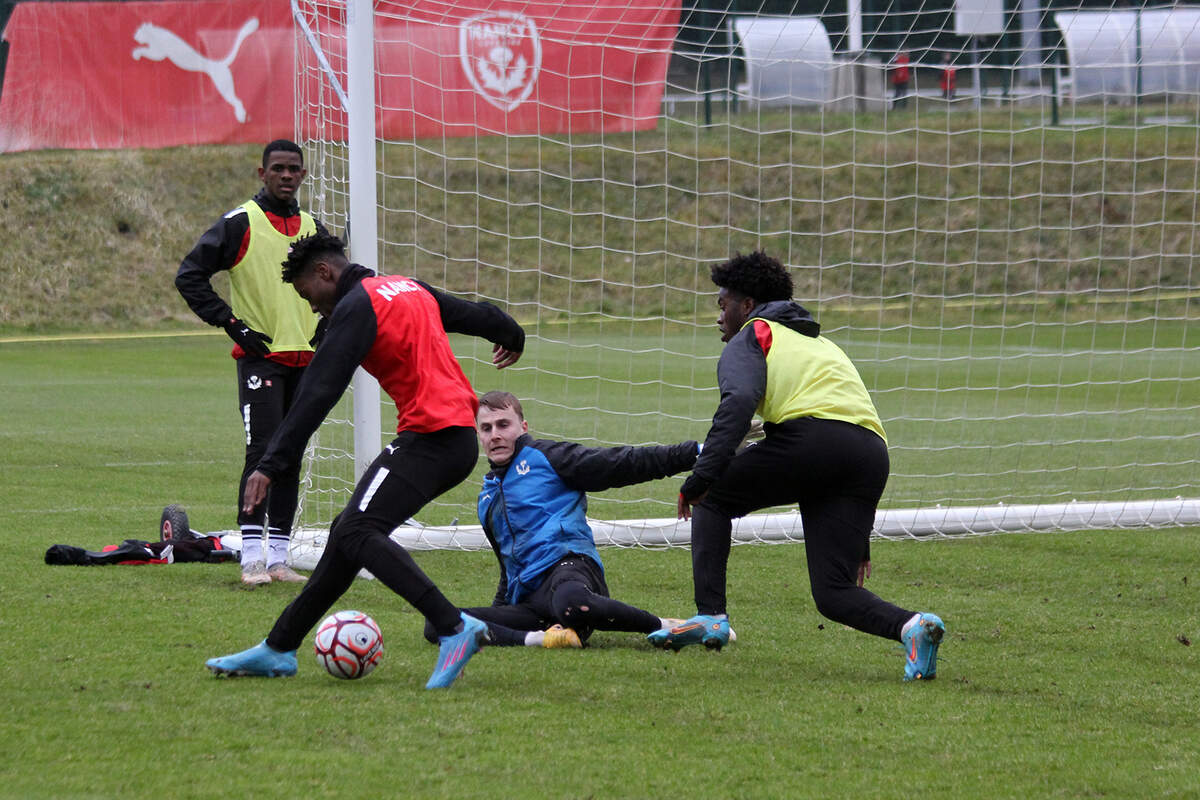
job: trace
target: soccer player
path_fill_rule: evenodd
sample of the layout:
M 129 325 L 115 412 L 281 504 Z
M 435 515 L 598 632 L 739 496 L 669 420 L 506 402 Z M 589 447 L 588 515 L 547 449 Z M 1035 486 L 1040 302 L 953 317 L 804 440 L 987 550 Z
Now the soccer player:
M 692 467 L 699 447 L 695 440 L 669 446 L 593 448 L 570 442 L 535 439 L 530 435 L 519 398 L 508 392 L 492 391 L 481 396 L 475 422 L 477 435 L 491 468 L 485 477 L 478 501 L 478 517 L 500 564 L 499 582 L 492 606 L 463 609 L 466 614 L 493 624 L 488 644 L 580 648 L 594 629 L 648 633 L 676 623 L 610 598 L 602 563 L 586 518 L 587 492 L 621 487 L 669 476 Z M 434 631 L 427 625 L 425 636 L 434 642 Z
M 446 332 L 476 335 L 493 342 L 493 365 L 502 369 L 518 361 L 524 348 L 524 330 L 508 315 L 489 303 L 472 303 L 437 291 L 420 281 L 398 276 L 375 276 L 369 269 L 348 262 L 341 240 L 321 232 L 295 242 L 283 267 L 283 278 L 328 321 L 328 328 L 292 405 L 247 483 L 242 506 L 247 514 L 256 510 L 279 475 L 288 475 L 300 461 L 307 440 L 342 395 L 358 365 L 377 378 L 398 409 L 397 435 L 362 475 L 345 509 L 334 520 L 323 555 L 298 597 L 283 611 L 265 640 L 253 648 L 206 662 L 215 674 L 279 677 L 296 673 L 296 650 L 304 637 L 352 583 L 363 567 L 421 612 L 437 634 L 442 650 L 426 688 L 448 688 L 487 634 L 486 624 L 459 612 L 389 533 L 428 503 L 468 477 L 476 462 L 478 448 L 473 428 L 478 399 L 452 353 Z
M 304 370 L 312 357 L 318 319 L 305 302 L 279 279 L 279 265 L 286 257 L 289 244 L 324 227 L 297 206 L 296 194 L 306 175 L 301 148 L 289 140 L 274 140 L 265 146 L 258 175 L 264 187 L 250 200 L 227 213 L 202 235 L 178 268 L 175 285 L 192 310 L 205 322 L 224 329 L 234 343 L 232 353 L 237 365 L 239 409 L 245 432 L 245 455 L 238 493 L 239 503 L 247 481 L 279 423 L 290 408 Z M 277 475 L 267 502 L 252 513 L 239 511 L 237 520 L 242 536 L 242 581 L 250 586 L 275 581 L 302 582 L 306 579 L 285 564 L 298 497 L 299 471 Z M 220 271 L 229 270 L 232 306 L 217 294 L 210 280 Z M 264 526 L 268 544 L 264 553 Z
M 820 327 L 804 308 L 792 301 L 793 285 L 788 271 L 775 259 L 756 251 L 713 266 L 710 277 L 718 287 L 719 327 L 725 344 L 717 366 L 720 400 L 700 456 L 678 494 L 678 516 L 691 519 L 694 592 L 699 614 L 678 627 L 649 634 L 654 645 L 676 649 L 698 642 L 717 649 L 727 642 L 726 569 L 731 543 L 732 519 L 764 507 L 797 502 L 801 514 L 811 591 L 820 614 L 858 630 L 903 642 L 907 652 L 904 680 L 935 678 L 937 649 L 946 629 L 937 615 L 906 610 L 885 601 L 862 587 L 870 572 L 869 538 L 890 467 L 884 431 L 875 408 L 854 365 L 835 344 L 819 335 Z M 757 411 L 765 422 L 765 440 L 737 454 L 735 449 Z

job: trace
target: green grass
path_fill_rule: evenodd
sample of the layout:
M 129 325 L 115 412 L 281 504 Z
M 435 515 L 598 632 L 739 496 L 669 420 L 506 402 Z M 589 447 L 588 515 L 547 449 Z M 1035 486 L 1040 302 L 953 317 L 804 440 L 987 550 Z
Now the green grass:
M 1200 567 L 1194 529 L 997 536 L 943 541 L 874 543 L 872 589 L 898 604 L 942 613 L 949 627 L 936 683 L 902 685 L 902 657 L 895 645 L 824 622 L 811 606 L 801 544 L 735 548 L 730 569 L 731 608 L 740 640 L 719 655 L 692 649 L 673 655 L 652 650 L 632 634 L 599 634 L 586 652 L 497 650 L 479 655 L 453 690 L 435 694 L 422 689 L 436 655 L 420 636 L 420 617 L 379 584 L 359 581 L 336 607 L 365 609 L 382 624 L 387 648 L 380 670 L 361 683 L 338 682 L 321 673 L 304 644 L 299 677 L 276 681 L 216 681 L 202 667 L 204 659 L 258 642 L 296 589 L 282 584 L 243 591 L 233 565 L 79 568 L 42 565 L 44 548 L 59 542 L 94 548 L 129 537 L 152 537 L 163 504 L 183 500 L 199 528 L 228 527 L 240 450 L 231 365 L 218 338 L 180 338 L 0 344 L 5 391 L 1 393 L 0 615 L 11 646 L 0 670 L 8 707 L 0 719 L 0 744 L 7 761 L 0 798 L 279 796 L 640 797 L 1096 797 L 1193 797 L 1197 753 L 1189 736 L 1200 691 L 1196 682 Z M 686 551 L 605 550 L 612 592 L 667 616 L 690 611 L 689 555 Z M 495 562 L 489 553 L 417 553 L 416 558 L 454 601 L 485 604 L 494 590 Z
M 339 604 L 374 614 L 388 641 L 383 666 L 363 683 L 341 683 L 322 674 L 304 648 L 299 677 L 283 681 L 215 681 L 202 669 L 203 660 L 259 641 L 295 587 L 241 588 L 235 566 L 68 568 L 41 564 L 49 544 L 100 545 L 153 536 L 162 506 L 183 501 L 197 529 L 231 527 L 241 431 L 226 340 L 197 323 L 170 285 L 179 259 L 215 216 L 253 193 L 257 146 L 0 155 L 0 196 L 14 239 L 0 257 L 0 375 L 0 617 L 13 645 L 0 673 L 9 707 L 0 719 L 6 767 L 0 797 L 431 796 L 502 797 L 1194 797 L 1197 609 L 1197 529 L 1001 536 L 924 542 L 876 542 L 874 590 L 898 604 L 941 612 L 950 627 L 936 684 L 901 685 L 902 656 L 892 644 L 823 623 L 809 600 L 802 544 L 737 548 L 730 566 L 731 608 L 741 640 L 723 653 L 656 653 L 633 635 L 598 634 L 588 652 L 485 651 L 450 693 L 422 690 L 434 660 L 416 613 L 378 584 L 360 581 Z M 888 426 L 893 460 L 890 506 L 985 498 L 1110 499 L 1195 495 L 1196 304 L 1192 301 L 1196 128 L 1134 128 L 1116 113 L 1097 129 L 1051 130 L 1019 111 L 894 116 L 745 115 L 708 129 L 667 120 L 655 131 L 592 138 L 456 140 L 384 147 L 387 249 L 384 264 L 458 291 L 502 299 L 534 334 L 525 360 L 503 373 L 469 363 L 474 385 L 520 393 L 537 433 L 615 444 L 702 437 L 719 346 L 704 262 L 763 244 L 793 263 L 799 293 L 858 364 Z M 613 594 L 666 615 L 688 614 L 691 592 L 687 551 L 605 551 Z M 496 567 L 489 553 L 417 553 L 417 558 L 453 600 L 468 606 L 490 600 Z M 595 517 L 669 516 L 676 480 L 594 498 Z M 420 515 L 433 524 L 470 516 L 474 480 Z M 146 337 L 26 341 L 30 333 L 146 333 Z M 637 324 L 603 315 L 671 317 L 679 322 Z M 486 360 L 487 347 L 457 341 L 460 355 Z M 598 191 L 600 164 L 615 182 Z

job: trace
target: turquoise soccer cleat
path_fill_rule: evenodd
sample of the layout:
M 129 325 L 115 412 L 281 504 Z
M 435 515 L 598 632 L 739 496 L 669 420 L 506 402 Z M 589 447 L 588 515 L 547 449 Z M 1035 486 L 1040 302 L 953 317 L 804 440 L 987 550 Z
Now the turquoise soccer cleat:
M 464 626 L 462 631 L 453 635 L 439 637 L 439 657 L 434 670 L 426 685 L 426 689 L 449 688 L 460 674 L 466 663 L 480 648 L 487 636 L 487 626 L 481 621 L 464 613 L 460 613 Z
M 710 649 L 719 650 L 730 641 L 730 628 L 728 620 L 708 615 L 697 615 L 675 626 L 658 630 L 648 634 L 647 639 L 652 645 L 677 651 L 688 645 L 701 644 Z
M 245 676 L 260 677 L 288 677 L 296 674 L 297 668 L 296 651 L 281 652 L 269 647 L 264 639 L 260 644 L 238 653 L 210 659 L 206 662 L 206 666 L 216 675 L 235 677 Z
M 938 648 L 945 634 L 945 625 L 938 616 L 930 613 L 921 613 L 918 620 L 902 637 L 906 659 L 904 681 L 923 680 L 933 680 L 936 676 Z

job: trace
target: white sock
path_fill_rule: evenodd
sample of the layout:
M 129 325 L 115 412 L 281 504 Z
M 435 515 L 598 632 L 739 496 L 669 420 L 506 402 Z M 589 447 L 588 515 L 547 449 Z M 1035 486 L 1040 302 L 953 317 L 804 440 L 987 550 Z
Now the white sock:
M 263 560 L 263 532 L 261 527 L 249 526 L 241 529 L 242 540 L 241 545 L 241 563 L 244 565 Z
M 919 622 L 921 618 L 921 614 L 917 613 L 906 622 L 902 628 L 901 633 L 901 639 L 908 633 L 911 628 Z
M 543 646 L 545 634 L 545 631 L 528 631 L 525 636 L 524 645 L 528 647 L 539 647 Z
M 278 528 L 268 528 L 268 551 L 266 561 L 268 567 L 278 564 L 285 563 L 287 558 L 290 538 L 289 534 L 281 532 Z

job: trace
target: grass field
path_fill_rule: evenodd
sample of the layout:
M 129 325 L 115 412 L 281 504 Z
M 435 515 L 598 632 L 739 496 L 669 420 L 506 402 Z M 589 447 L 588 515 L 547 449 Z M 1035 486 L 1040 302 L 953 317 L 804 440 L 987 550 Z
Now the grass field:
M 740 640 L 723 652 L 658 653 L 630 634 L 598 634 L 586 652 L 493 650 L 478 655 L 451 692 L 423 690 L 436 653 L 420 637 L 420 618 L 374 582 L 358 582 L 337 607 L 365 609 L 382 624 L 387 648 L 381 668 L 362 683 L 336 682 L 319 671 L 304 645 L 299 676 L 285 680 L 215 680 L 202 667 L 204 659 L 257 642 L 296 589 L 282 584 L 243 591 L 234 566 L 54 568 L 41 563 L 45 547 L 59 542 L 94 548 L 129 537 L 152 537 L 163 504 L 186 501 L 198 528 L 228 527 L 240 450 L 230 365 L 222 340 L 210 337 L 0 343 L 1 392 L 0 617 L 11 645 L 0 671 L 7 708 L 0 719 L 4 798 L 215 797 L 912 797 L 1195 797 L 1200 758 L 1193 734 L 1198 701 L 1200 566 L 1195 529 L 1003 536 L 941 541 L 874 543 L 872 588 L 889 600 L 942 614 L 949 628 L 936 683 L 902 684 L 903 659 L 895 645 L 824 623 L 811 606 L 801 545 L 739 547 L 731 559 L 731 609 Z M 666 615 L 690 612 L 688 552 L 623 550 L 604 552 L 614 594 Z M 484 604 L 494 590 L 495 560 L 487 553 L 418 553 L 419 561 L 456 603 Z
M 363 682 L 336 682 L 317 667 L 306 642 L 295 679 L 216 681 L 203 668 L 204 659 L 255 644 L 297 589 L 282 584 L 243 590 L 235 566 L 46 567 L 42 553 L 58 542 L 91 548 L 153 535 L 164 504 L 184 502 L 198 530 L 231 528 L 242 445 L 227 340 L 195 320 L 170 284 L 179 260 L 210 221 L 254 192 L 258 146 L 91 153 L 0 154 L 0 203 L 10 215 L 11 240 L 0 256 L 0 493 L 0 618 L 12 644 L 0 670 L 7 710 L 0 716 L 1 798 L 423 797 L 702 798 L 912 797 L 993 798 L 1200 797 L 1195 721 L 1199 698 L 1200 529 L 1094 532 L 874 543 L 872 589 L 892 602 L 941 614 L 949 626 L 936 683 L 903 685 L 899 646 L 825 623 L 812 607 L 801 544 L 737 547 L 730 566 L 731 610 L 740 641 L 721 652 L 657 653 L 635 635 L 597 634 L 586 652 L 490 650 L 479 655 L 450 693 L 422 689 L 435 660 L 416 613 L 376 582 L 360 581 L 337 606 L 372 613 L 386 635 L 383 666 Z M 1194 258 L 1197 128 L 1142 126 L 1115 115 L 1096 127 L 1051 129 L 1023 110 L 987 108 L 971 114 L 745 114 L 705 129 L 665 119 L 656 130 L 598 137 L 487 138 L 390 144 L 381 148 L 384 270 L 406 272 L 467 295 L 496 298 L 531 329 L 528 357 L 505 374 L 469 366 L 476 388 L 518 392 L 538 433 L 614 444 L 699 438 L 715 405 L 715 312 L 703 265 L 734 250 L 766 246 L 792 264 L 798 294 L 859 366 L 891 436 L 890 505 L 1196 496 L 1199 359 Z M 666 616 L 691 613 L 689 553 L 678 549 L 604 551 L 613 594 Z M 489 602 L 497 577 L 491 553 L 423 552 L 414 556 L 451 598 L 465 606 Z M 595 497 L 596 517 L 668 516 L 677 481 Z M 468 521 L 478 475 L 421 514 L 422 522 Z M 456 341 L 460 354 L 486 361 L 487 346 Z

